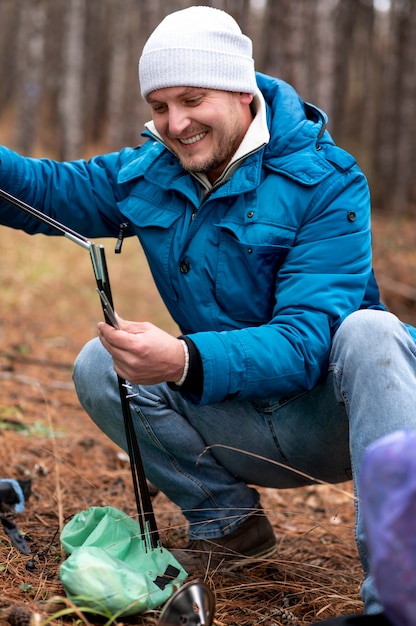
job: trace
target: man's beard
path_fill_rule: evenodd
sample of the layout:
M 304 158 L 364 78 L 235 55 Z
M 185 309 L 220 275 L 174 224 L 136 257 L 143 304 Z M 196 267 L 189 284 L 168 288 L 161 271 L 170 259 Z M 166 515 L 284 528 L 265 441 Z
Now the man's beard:
M 182 167 L 187 171 L 191 173 L 199 173 L 208 175 L 211 172 L 220 171 L 219 176 L 231 160 L 242 140 L 241 132 L 239 128 L 236 128 L 233 134 L 223 135 L 221 140 L 214 154 L 202 161 L 195 159 L 193 162 L 192 158 L 186 160 L 182 160 L 181 155 L 177 154 L 179 160 Z
M 200 162 L 194 162 L 191 160 L 184 162 L 179 158 L 180 163 L 185 170 L 191 173 L 197 173 L 206 174 L 219 168 L 224 164 L 224 159 L 217 157 L 212 157 Z

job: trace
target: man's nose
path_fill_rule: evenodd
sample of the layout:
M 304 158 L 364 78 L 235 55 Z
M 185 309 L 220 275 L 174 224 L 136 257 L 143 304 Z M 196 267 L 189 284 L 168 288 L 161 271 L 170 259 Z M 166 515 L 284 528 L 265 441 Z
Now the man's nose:
M 190 122 L 189 118 L 186 111 L 179 107 L 169 107 L 169 117 L 168 122 L 169 132 L 171 135 L 178 136 L 189 126 Z

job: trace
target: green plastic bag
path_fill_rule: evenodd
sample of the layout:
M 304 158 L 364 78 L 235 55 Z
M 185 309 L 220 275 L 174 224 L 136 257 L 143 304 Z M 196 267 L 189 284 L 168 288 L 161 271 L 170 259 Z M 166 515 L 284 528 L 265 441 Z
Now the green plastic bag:
M 60 566 L 60 577 L 67 595 L 76 605 L 85 606 L 102 612 L 104 607 L 111 615 L 127 616 L 154 609 L 162 605 L 187 578 L 187 573 L 168 550 L 161 547 L 152 548 L 148 534 L 143 541 L 139 524 L 121 511 L 112 507 L 92 507 L 74 516 L 65 526 L 61 534 L 61 542 L 66 552 L 70 555 Z

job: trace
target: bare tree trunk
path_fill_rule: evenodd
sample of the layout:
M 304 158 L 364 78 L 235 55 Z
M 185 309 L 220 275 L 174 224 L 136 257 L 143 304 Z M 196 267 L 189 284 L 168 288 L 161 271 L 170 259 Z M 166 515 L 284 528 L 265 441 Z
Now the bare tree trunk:
M 112 57 L 112 52 L 115 36 L 113 36 L 113 6 L 115 15 L 119 13 L 124 14 L 124 3 L 120 3 L 120 0 L 87 0 L 85 4 L 85 34 L 83 46 L 83 90 L 84 96 L 83 119 L 84 145 L 88 145 L 89 150 L 94 150 L 98 142 L 97 149 L 100 149 L 102 140 L 105 135 L 108 116 L 108 109 L 107 105 L 108 97 L 110 64 Z
M 83 77 L 84 36 L 85 20 L 85 0 L 67 0 L 66 25 L 63 47 L 63 83 L 60 98 L 60 109 L 62 124 L 62 136 L 61 159 L 73 159 L 80 156 L 83 146 L 83 110 L 84 106 Z
M 20 22 L 18 30 L 18 72 L 19 80 L 17 84 L 16 129 L 15 140 L 17 149 L 30 156 L 36 143 L 42 93 L 42 85 L 43 73 L 45 24 L 46 20 L 44 0 L 20 0 Z
M 262 40 L 258 44 L 258 65 L 263 72 L 277 76 L 286 80 L 290 81 L 291 77 L 287 61 L 287 42 L 289 26 L 287 22 L 291 4 L 290 0 L 279 0 L 279 2 L 268 1 L 264 10 L 263 27 L 260 35 Z
M 231 14 L 238 23 L 244 33 L 248 34 L 250 30 L 251 10 L 250 4 L 250 0 L 223 0 L 223 6 L 217 8 L 221 8 L 227 12 Z M 217 6 L 218 6 L 218 3 L 213 3 Z
M 400 121 L 397 131 L 396 145 L 397 153 L 397 167 L 395 179 L 394 196 L 391 203 L 396 212 L 404 213 L 408 205 L 415 173 L 415 156 L 416 128 L 415 124 L 416 116 L 416 57 L 415 52 L 416 30 L 416 4 L 412 1 L 408 6 L 408 10 L 405 18 L 403 37 L 401 41 L 401 70 L 400 75 L 401 79 L 400 100 L 398 104 L 398 114 Z
M 10 71 L 14 65 L 13 60 L 16 56 L 17 39 L 16 34 L 18 32 L 19 16 L 19 4 L 16 2 L 0 2 L 0 23 L 1 27 L 0 38 L 0 58 L 2 62 L 0 64 L 0 110 L 6 107 L 12 99 L 14 95 L 14 89 L 17 82 L 17 78 L 16 73 Z
M 110 59 L 108 105 L 108 141 L 112 149 L 120 147 L 126 143 L 126 122 L 128 95 L 132 88 L 133 80 L 136 87 L 137 100 L 140 96 L 138 82 L 137 68 L 138 52 L 137 57 L 133 58 L 131 53 L 132 49 L 130 36 L 132 31 L 132 24 L 137 25 L 138 20 L 134 12 L 136 0 L 123 0 L 123 9 L 118 3 L 114 4 L 111 17 L 113 28 L 112 54 Z
M 335 50 L 335 30 L 333 26 L 334 20 L 334 5 L 333 0 L 318 0 L 316 3 L 316 16 L 314 22 L 314 27 L 311 34 L 316 50 L 314 54 L 310 52 L 313 57 L 313 62 L 311 62 L 309 71 L 311 79 L 314 83 L 313 102 L 325 110 L 329 119 L 329 128 L 332 132 L 332 124 L 336 114 L 333 99 L 333 91 L 335 64 L 334 58 Z
M 332 131 L 336 139 L 340 142 L 347 113 L 350 59 L 348 52 L 350 46 L 356 18 L 359 0 L 339 0 L 335 15 L 333 27 L 337 34 L 334 52 L 334 72 L 333 95 L 333 110 L 337 112 L 332 122 Z
M 287 18 L 288 36 L 285 41 L 285 54 L 289 72 L 288 77 L 289 81 L 303 96 L 306 91 L 307 77 L 307 63 L 306 59 L 307 55 L 308 39 L 307 35 L 308 31 L 308 17 L 307 12 L 308 4 L 308 0 L 299 0 L 296 2 L 292 3 Z
M 396 165 L 396 144 L 399 120 L 398 113 L 398 104 L 400 100 L 400 94 L 399 79 L 401 70 L 400 63 L 399 48 L 401 36 L 401 0 L 392 0 L 391 9 L 387 17 L 387 23 L 386 40 L 381 59 L 379 71 L 381 75 L 381 85 L 379 97 L 379 109 L 377 123 L 377 149 L 373 156 L 375 174 L 374 197 L 380 207 L 388 207 L 392 198 L 392 191 L 395 187 Z
M 380 73 L 378 65 L 379 59 L 379 41 L 382 37 L 381 29 L 382 25 L 378 22 L 376 8 L 371 4 L 361 6 L 361 16 L 358 21 L 362 26 L 360 30 L 360 36 L 357 45 L 355 66 L 361 64 L 361 69 L 358 73 L 359 81 L 359 95 L 356 114 L 352 116 L 357 120 L 354 131 L 359 144 L 359 157 L 363 168 L 370 178 L 373 179 L 373 166 L 371 156 L 376 148 L 376 135 L 378 108 L 378 98 L 380 78 Z

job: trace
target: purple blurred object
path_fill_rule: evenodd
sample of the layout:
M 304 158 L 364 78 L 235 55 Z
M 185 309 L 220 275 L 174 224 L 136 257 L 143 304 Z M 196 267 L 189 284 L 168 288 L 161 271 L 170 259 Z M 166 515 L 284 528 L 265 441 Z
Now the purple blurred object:
M 374 442 L 367 450 L 364 458 L 360 486 L 363 515 L 370 557 L 370 566 L 374 581 L 387 618 L 396 626 L 415 626 L 416 622 L 416 431 L 397 431 Z

